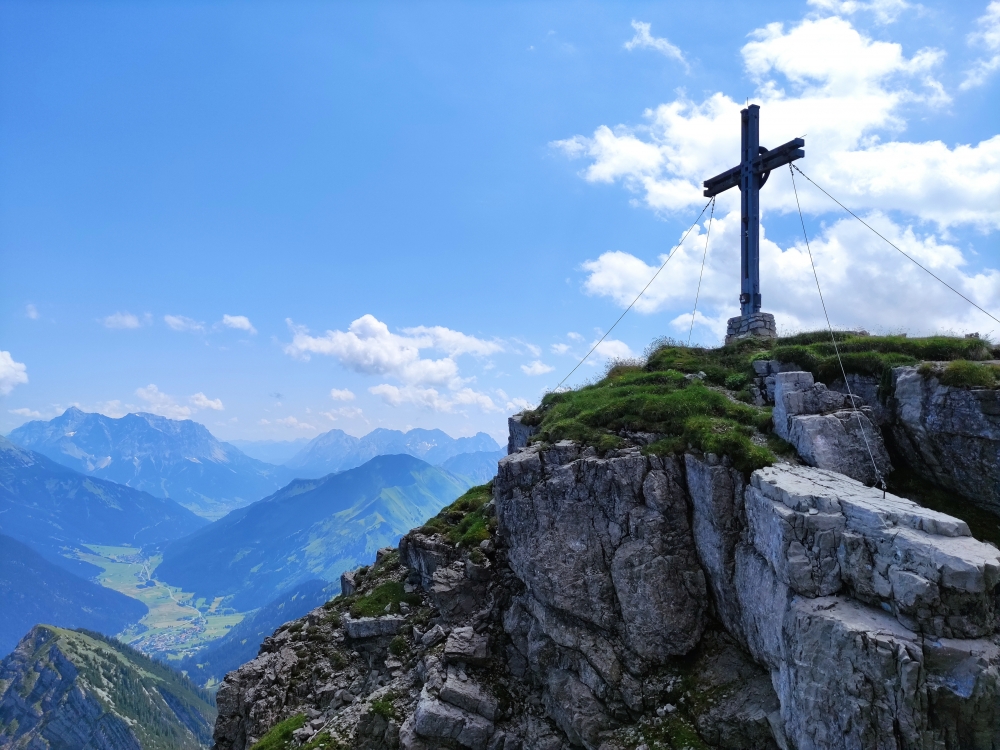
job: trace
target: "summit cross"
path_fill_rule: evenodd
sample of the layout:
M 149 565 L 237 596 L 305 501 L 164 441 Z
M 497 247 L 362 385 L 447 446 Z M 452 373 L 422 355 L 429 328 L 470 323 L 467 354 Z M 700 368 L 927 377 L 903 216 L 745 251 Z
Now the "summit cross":
M 751 322 L 753 318 L 767 316 L 773 328 L 773 317 L 761 312 L 759 261 L 759 190 L 767 181 L 770 171 L 805 156 L 804 139 L 797 138 L 770 150 L 760 146 L 759 129 L 759 105 L 750 105 L 741 111 L 742 133 L 740 164 L 704 182 L 704 197 L 712 197 L 733 187 L 739 187 L 741 194 L 741 317 L 730 321 L 730 331 L 734 338 L 743 338 L 735 334 L 739 329 L 756 327 Z

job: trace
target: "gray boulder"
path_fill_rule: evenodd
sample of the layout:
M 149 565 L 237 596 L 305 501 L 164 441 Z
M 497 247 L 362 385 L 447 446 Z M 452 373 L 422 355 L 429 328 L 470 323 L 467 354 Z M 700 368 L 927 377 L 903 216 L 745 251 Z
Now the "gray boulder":
M 915 367 L 900 367 L 893 370 L 894 391 L 893 395 L 894 419 L 890 429 L 895 444 L 909 466 L 926 479 L 960 494 L 972 502 L 996 513 L 1000 513 L 1000 389 L 964 389 L 942 385 L 933 373 L 923 374 Z
M 870 411 L 863 409 L 861 399 L 838 392 L 829 390 L 822 383 L 815 383 L 811 372 L 780 372 L 775 377 L 775 406 L 772 415 L 775 433 L 792 444 L 803 460 L 809 465 L 837 472 L 869 484 L 874 484 L 892 470 L 881 432 L 870 417 Z

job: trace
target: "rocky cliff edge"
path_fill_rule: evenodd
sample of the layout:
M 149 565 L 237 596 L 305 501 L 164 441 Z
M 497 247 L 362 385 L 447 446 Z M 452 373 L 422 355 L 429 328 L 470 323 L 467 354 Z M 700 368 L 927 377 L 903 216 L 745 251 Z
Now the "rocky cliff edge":
M 965 523 L 826 470 L 780 463 L 745 475 L 713 455 L 645 456 L 637 445 L 605 453 L 565 441 L 520 449 L 503 459 L 489 495 L 459 501 L 430 524 L 403 537 L 398 550 L 383 550 L 375 566 L 344 577 L 345 594 L 265 640 L 259 657 L 228 676 L 218 692 L 217 749 L 246 750 L 283 721 L 296 717 L 293 743 L 308 748 L 469 748 L 480 750 L 663 748 L 763 748 L 994 749 L 1000 747 L 1000 652 L 996 632 L 1000 552 L 972 538 Z

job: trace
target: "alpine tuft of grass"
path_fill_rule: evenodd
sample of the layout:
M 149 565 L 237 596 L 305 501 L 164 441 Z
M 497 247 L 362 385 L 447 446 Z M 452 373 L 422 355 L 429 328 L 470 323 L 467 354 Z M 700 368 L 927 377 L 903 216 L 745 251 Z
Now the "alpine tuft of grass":
M 464 548 L 475 548 L 483 541 L 489 539 L 491 535 L 493 520 L 486 517 L 483 509 L 492 497 L 492 481 L 490 483 L 472 488 L 419 528 L 420 532 L 428 535 L 443 534 L 451 544 Z
M 280 722 L 273 727 L 256 743 L 252 746 L 251 750 L 286 750 L 292 746 L 294 731 L 302 727 L 305 722 L 305 714 L 297 714 Z
M 747 473 L 774 462 L 775 454 L 788 453 L 791 447 L 771 435 L 770 409 L 753 406 L 749 387 L 756 376 L 753 366 L 755 359 L 776 360 L 811 372 L 818 381 L 830 385 L 843 378 L 840 361 L 845 372 L 878 377 L 881 392 L 888 393 L 892 368 L 930 360 L 951 362 L 941 380 L 976 388 L 997 382 L 997 368 L 978 362 L 1000 356 L 1000 349 L 984 339 L 941 336 L 910 338 L 904 335 L 878 336 L 849 332 L 835 332 L 836 349 L 828 331 L 816 331 L 769 341 L 749 339 L 715 349 L 688 347 L 668 339 L 654 343 L 644 364 L 634 360 L 612 364 L 602 380 L 575 390 L 547 394 L 538 408 L 522 413 L 522 424 L 540 428 L 532 440 L 551 443 L 568 438 L 596 448 L 602 454 L 625 444 L 629 433 L 655 433 L 658 439 L 644 449 L 646 453 L 662 454 L 679 453 L 691 447 L 705 452 L 728 456 L 735 467 Z
M 360 597 L 350 605 L 350 613 L 353 618 L 368 617 L 376 617 L 387 613 L 386 607 L 390 608 L 388 613 L 399 613 L 401 601 L 414 606 L 420 605 L 420 597 L 412 593 L 405 593 L 403 584 L 397 581 L 389 581 L 378 586 L 368 594 Z

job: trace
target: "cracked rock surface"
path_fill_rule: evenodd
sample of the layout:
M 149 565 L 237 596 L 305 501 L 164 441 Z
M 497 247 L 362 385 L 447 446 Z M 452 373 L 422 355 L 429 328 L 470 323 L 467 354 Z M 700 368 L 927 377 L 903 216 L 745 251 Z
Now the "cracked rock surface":
M 995 750 L 1000 747 L 1000 650 L 996 636 L 1000 551 L 973 538 L 965 522 L 867 487 L 839 472 L 780 463 L 746 477 L 712 454 L 644 455 L 637 446 L 599 454 L 569 441 L 523 448 L 501 460 L 486 513 L 490 538 L 473 547 L 458 547 L 426 526 L 403 537 L 398 551 L 349 576 L 355 589 L 267 638 L 257 659 L 228 675 L 218 693 L 217 749 L 247 750 L 280 720 L 302 713 L 309 719 L 298 743 L 323 748 L 534 750 L 672 748 Z M 351 604 L 389 582 L 404 587 L 411 599 L 377 618 L 350 617 Z

